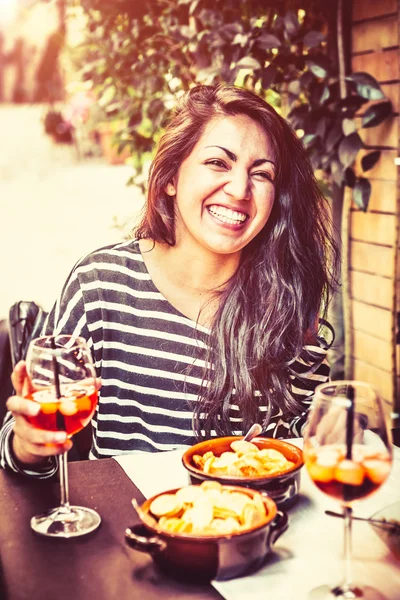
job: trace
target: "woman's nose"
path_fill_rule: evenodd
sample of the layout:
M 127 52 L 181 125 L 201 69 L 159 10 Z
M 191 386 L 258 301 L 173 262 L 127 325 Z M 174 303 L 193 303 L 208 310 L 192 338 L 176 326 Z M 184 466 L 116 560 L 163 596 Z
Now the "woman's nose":
M 225 193 L 238 200 L 249 199 L 250 195 L 250 180 L 247 171 L 235 170 L 234 169 L 229 172 L 229 177 L 224 187 Z

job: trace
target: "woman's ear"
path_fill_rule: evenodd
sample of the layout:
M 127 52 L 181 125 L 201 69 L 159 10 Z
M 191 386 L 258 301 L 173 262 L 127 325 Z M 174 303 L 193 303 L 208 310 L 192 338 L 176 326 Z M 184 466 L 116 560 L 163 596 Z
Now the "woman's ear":
M 165 192 L 170 196 L 175 196 L 176 194 L 176 190 L 175 185 L 171 182 L 169 183 L 168 183 L 165 189 Z

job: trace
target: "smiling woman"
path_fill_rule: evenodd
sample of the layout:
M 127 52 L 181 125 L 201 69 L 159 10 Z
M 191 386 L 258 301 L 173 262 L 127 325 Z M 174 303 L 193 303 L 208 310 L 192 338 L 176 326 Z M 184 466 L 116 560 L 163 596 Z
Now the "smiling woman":
M 253 422 L 260 422 L 265 436 L 282 437 L 300 436 L 315 386 L 328 378 L 329 369 L 325 359 L 327 344 L 318 332 L 319 315 L 324 313 L 335 274 L 336 249 L 330 236 L 325 201 L 318 189 L 305 152 L 289 125 L 261 98 L 245 90 L 233 87 L 198 86 L 189 91 L 181 100 L 160 141 L 150 171 L 144 217 L 136 232 L 136 239 L 93 252 L 76 264 L 45 326 L 45 332 L 68 333 L 86 338 L 91 346 L 102 387 L 93 425 L 92 458 L 98 458 L 140 450 L 168 450 L 194 443 L 198 439 L 245 432 Z M 65 450 L 65 445 L 47 432 L 32 431 L 26 418 L 33 409 L 31 402 L 16 395 L 7 401 L 10 412 L 0 435 L 3 466 L 47 477 L 56 466 L 43 460 Z M 17 393 L 21 394 L 26 369 L 22 363 L 13 375 Z

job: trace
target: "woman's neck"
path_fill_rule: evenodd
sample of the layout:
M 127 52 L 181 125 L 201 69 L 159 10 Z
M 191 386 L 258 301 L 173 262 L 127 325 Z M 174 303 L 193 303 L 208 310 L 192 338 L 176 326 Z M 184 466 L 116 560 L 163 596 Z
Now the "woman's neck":
M 187 316 L 194 320 L 200 319 L 203 324 L 209 324 L 216 309 L 216 292 L 223 290 L 224 286 L 237 269 L 239 256 L 219 255 L 208 252 L 203 252 L 178 245 L 170 246 L 149 240 L 142 239 L 139 244 L 145 264 L 154 284 L 170 303 Z

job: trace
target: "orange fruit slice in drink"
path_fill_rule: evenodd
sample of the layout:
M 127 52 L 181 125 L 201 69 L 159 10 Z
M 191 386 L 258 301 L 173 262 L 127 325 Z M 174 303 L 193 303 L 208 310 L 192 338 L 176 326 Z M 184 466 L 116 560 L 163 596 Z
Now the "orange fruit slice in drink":
M 345 459 L 340 461 L 335 470 L 335 479 L 341 483 L 355 486 L 359 486 L 363 484 L 365 473 L 363 467 L 359 464 L 349 459 Z
M 60 412 L 65 416 L 71 416 L 77 413 L 78 411 L 78 407 L 76 402 L 72 400 L 65 400 L 60 403 L 59 408 Z
M 318 463 L 314 463 L 307 466 L 310 477 L 315 481 L 323 483 L 329 483 L 334 479 L 335 467 L 334 465 L 330 466 L 325 465 L 321 465 Z
M 375 484 L 379 485 L 383 483 L 389 475 L 391 468 L 390 462 L 386 461 L 370 459 L 364 461 L 363 466 L 366 471 L 367 475 L 371 481 Z
M 41 411 L 42 413 L 47 415 L 56 413 L 58 408 L 58 404 L 54 402 L 43 402 L 45 403 L 40 403 Z

